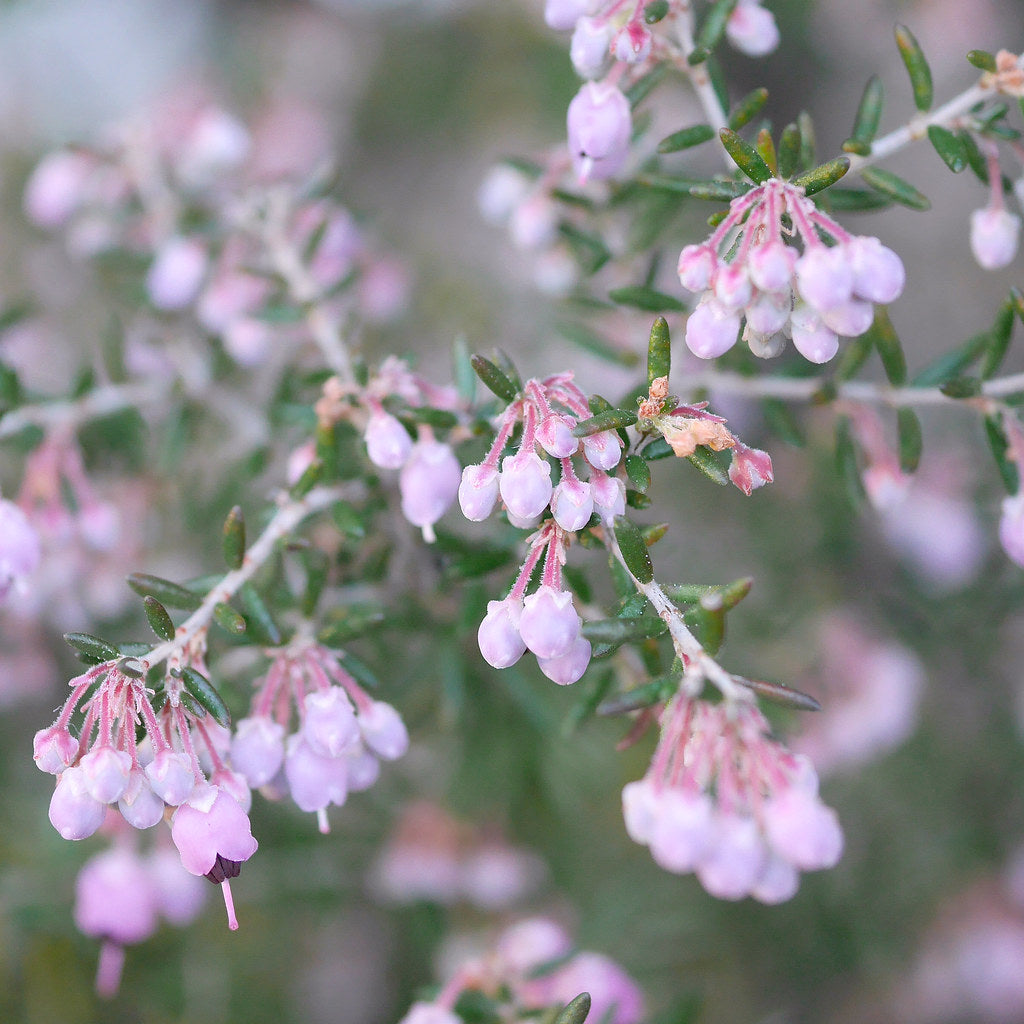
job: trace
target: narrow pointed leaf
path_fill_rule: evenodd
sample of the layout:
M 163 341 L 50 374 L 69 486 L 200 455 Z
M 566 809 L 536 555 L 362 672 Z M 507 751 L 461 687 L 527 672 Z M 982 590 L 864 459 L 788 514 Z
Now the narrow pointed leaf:
M 686 308 L 682 302 L 674 297 L 645 286 L 628 286 L 614 290 L 609 293 L 609 299 L 618 304 L 632 307 L 651 312 L 659 313 L 664 311 L 683 312 Z
M 143 601 L 146 615 L 150 626 L 154 632 L 161 640 L 168 641 L 173 640 L 175 633 L 175 627 L 169 614 L 162 604 L 152 596 L 146 596 Z
M 746 142 L 735 132 L 727 128 L 722 128 L 718 134 L 726 151 L 733 161 L 745 175 L 757 184 L 762 184 L 773 176 L 771 170 L 757 150 Z
M 246 583 L 239 589 L 239 597 L 247 618 L 248 625 L 247 630 L 257 642 L 270 646 L 278 646 L 282 643 L 281 633 L 258 591 L 250 583 Z
M 671 361 L 670 336 L 668 324 L 664 317 L 658 317 L 652 326 L 649 338 L 647 369 L 648 388 L 658 379 L 669 377 Z
M 649 549 L 665 536 L 669 529 L 669 524 L 664 522 L 644 527 L 641 532 L 645 543 Z
M 317 484 L 323 478 L 325 466 L 322 460 L 315 458 L 306 468 L 294 485 L 290 488 L 289 495 L 293 498 L 298 500 L 306 496 Z
M 912 473 L 916 471 L 921 457 L 923 445 L 922 429 L 919 418 L 911 407 L 902 407 L 898 410 L 897 417 L 900 469 L 906 473 Z
M 645 460 L 652 461 L 670 457 L 674 457 L 675 453 L 664 437 L 659 436 L 655 438 L 642 449 L 640 453 Z
M 687 460 L 713 482 L 721 486 L 726 486 L 729 482 L 727 470 L 722 465 L 715 453 L 700 445 L 692 455 L 687 456 Z
M 927 135 L 933 147 L 943 161 L 953 173 L 960 173 L 967 165 L 967 154 L 966 149 L 960 137 L 944 127 L 937 125 L 930 125 L 927 130 Z
M 859 506 L 866 496 L 858 462 L 856 447 L 853 438 L 852 426 L 848 417 L 842 416 L 837 418 L 835 432 L 835 457 L 837 471 L 846 488 L 848 497 L 852 505 Z
M 653 567 L 647 546 L 638 527 L 624 516 L 616 516 L 614 522 L 614 534 L 625 564 L 634 577 L 642 584 L 649 584 L 653 579 Z
M 223 602 L 215 605 L 214 610 L 214 621 L 223 629 L 230 634 L 235 635 L 243 634 L 247 628 L 244 617 L 229 605 Z
M 973 49 L 967 53 L 966 58 L 972 65 L 980 70 L 990 72 L 995 72 L 997 67 L 994 55 L 990 52 L 978 49 Z
M 580 438 L 589 436 L 602 431 L 622 428 L 630 426 L 637 422 L 637 413 L 627 409 L 611 409 L 602 412 L 586 420 L 579 422 L 573 430 L 573 435 Z
M 634 82 L 630 87 L 625 90 L 624 94 L 631 107 L 635 107 L 655 89 L 664 79 L 668 71 L 668 63 L 658 63 L 652 69 Z
M 728 126 L 732 131 L 738 131 L 752 121 L 759 114 L 766 104 L 769 94 L 767 89 L 759 86 L 740 100 L 729 115 Z
M 734 681 L 752 690 L 761 698 L 786 708 L 805 711 L 821 711 L 821 704 L 809 695 L 797 690 L 778 683 L 754 680 L 750 680 L 740 676 L 733 676 Z
M 726 610 L 730 610 L 738 605 L 743 598 L 750 592 L 753 582 L 752 577 L 744 577 L 725 585 L 672 584 L 664 586 L 665 593 L 674 602 L 680 604 L 696 604 L 709 595 L 716 595 Z
M 910 383 L 915 387 L 936 387 L 964 373 L 982 354 L 990 344 L 990 332 L 982 332 L 971 337 L 951 351 L 941 356 L 918 373 Z
M 613 716 L 640 710 L 663 703 L 678 691 L 680 680 L 678 673 L 654 678 L 643 684 L 624 693 L 616 695 L 601 702 L 596 709 L 597 714 L 603 716 Z
M 187 667 L 181 670 L 181 678 L 185 688 L 195 699 L 200 706 L 213 717 L 216 722 L 226 728 L 230 727 L 231 719 L 227 708 L 219 693 L 209 679 L 192 667 Z
M 143 597 L 151 596 L 167 607 L 183 610 L 193 611 L 199 607 L 203 599 L 202 595 L 171 581 L 152 575 L 141 573 L 133 573 L 127 577 L 127 582 L 131 589 Z
M 667 631 L 667 624 L 657 616 L 649 615 L 639 618 L 616 618 L 600 620 L 593 620 L 583 623 L 582 634 L 593 643 L 616 645 L 661 636 Z
M 1016 494 L 1020 486 L 1020 475 L 1015 464 L 1007 456 L 1009 443 L 998 416 L 986 416 L 984 422 L 987 439 L 1005 488 L 1009 494 Z
M 872 188 L 896 202 L 915 210 L 924 211 L 930 209 L 931 204 L 929 199 L 913 186 L 893 173 L 878 167 L 869 167 L 860 172 L 863 180 Z
M 799 163 L 800 153 L 800 131 L 796 123 L 789 123 L 783 130 L 780 137 L 778 152 L 779 176 L 788 180 L 796 171 Z
M 242 567 L 246 546 L 246 540 L 244 518 L 240 506 L 236 505 L 231 510 L 226 518 L 223 529 L 223 550 L 225 562 L 231 570 L 236 570 Z
M 800 168 L 808 170 L 816 164 L 816 136 L 811 115 L 806 111 L 802 111 L 798 114 L 797 123 L 799 129 L 801 142 L 800 157 Z
M 837 381 L 844 381 L 853 378 L 858 372 L 871 354 L 874 344 L 870 331 L 865 333 L 853 339 L 843 348 L 838 361 L 835 377 Z
M 933 100 L 933 84 L 930 68 L 917 40 L 906 26 L 896 25 L 894 32 L 898 48 L 910 78 L 915 105 L 922 112 L 929 110 Z
M 905 356 L 899 339 L 884 307 L 876 306 L 874 321 L 868 332 L 878 351 L 889 383 L 896 387 L 904 386 L 907 378 L 907 368 Z
M 991 340 L 980 369 L 980 375 L 983 380 L 991 378 L 999 369 L 1008 351 L 1013 331 L 1015 311 L 1015 304 L 1013 297 L 1000 307 L 990 333 Z
M 755 149 L 771 172 L 773 177 L 778 177 L 778 161 L 774 143 L 770 133 L 767 129 L 762 129 L 758 134 Z
M 870 144 L 877 134 L 880 122 L 884 101 L 884 90 L 881 80 L 876 76 L 872 76 L 867 82 L 856 114 L 851 139 L 857 142 Z
M 584 1024 L 591 1008 L 591 995 L 586 992 L 581 992 L 560 1011 L 555 1018 L 552 1024 Z
M 849 158 L 844 156 L 835 159 L 819 166 L 793 179 L 793 184 L 804 188 L 805 195 L 813 195 L 833 185 L 846 174 L 850 166 Z
M 657 148 L 659 153 L 665 154 L 685 150 L 709 141 L 715 137 L 714 129 L 709 125 L 702 123 L 685 128 L 666 137 L 660 141 Z
M 737 0 L 717 0 L 707 12 L 701 24 L 696 40 L 697 47 L 708 52 L 712 51 L 721 40 L 729 17 L 736 5 Z
M 746 183 L 740 182 L 710 181 L 692 185 L 686 190 L 694 198 L 711 201 L 722 202 L 728 202 L 749 191 L 750 186 Z
M 684 620 L 704 649 L 713 656 L 720 650 L 725 634 L 725 610 L 720 596 L 712 593 L 704 596 L 699 602 L 684 613 Z
M 629 482 L 634 489 L 645 494 L 651 484 L 651 473 L 646 460 L 639 455 L 631 454 L 626 457 L 625 466 Z
M 832 188 L 827 194 L 827 202 L 830 209 L 837 211 L 844 211 L 859 212 L 884 209 L 891 205 L 892 200 L 878 192 L 868 189 Z
M 494 363 L 479 354 L 475 354 L 470 357 L 472 367 L 485 386 L 500 398 L 507 402 L 512 402 L 516 397 L 519 390 L 502 370 Z
M 63 635 L 66 642 L 84 657 L 97 663 L 113 660 L 120 656 L 119 648 L 91 634 L 80 632 L 70 632 Z

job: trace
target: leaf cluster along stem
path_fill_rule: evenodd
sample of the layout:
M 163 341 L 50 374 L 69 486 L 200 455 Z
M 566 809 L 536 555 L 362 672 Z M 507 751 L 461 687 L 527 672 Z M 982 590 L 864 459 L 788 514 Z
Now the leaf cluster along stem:
M 240 567 L 229 572 L 207 593 L 199 607 L 178 627 L 174 638 L 156 646 L 139 659 L 149 668 L 185 651 L 196 637 L 210 626 L 219 606 L 230 600 L 270 557 L 277 542 L 287 535 L 309 516 L 324 509 L 344 497 L 344 486 L 314 488 L 301 499 L 291 499 L 282 504 L 262 533 L 246 552 L 244 560 Z
M 612 554 L 630 576 L 638 592 L 644 595 L 658 615 L 666 624 L 676 653 L 687 667 L 687 672 L 701 676 L 717 688 L 726 700 L 737 702 L 753 700 L 751 692 L 739 683 L 706 651 L 686 624 L 680 611 L 668 597 L 656 579 L 644 584 L 634 576 L 624 558 L 613 533 L 610 529 L 605 529 L 605 542 Z
M 929 112 L 917 114 L 908 122 L 871 143 L 871 152 L 866 155 L 850 154 L 850 173 L 858 172 L 889 157 L 911 143 L 926 138 L 929 126 L 953 127 L 958 119 L 978 103 L 994 95 L 997 91 L 993 85 L 979 82 L 953 98 L 943 105 Z M 1024 66 L 1024 53 L 1017 58 L 1018 66 Z

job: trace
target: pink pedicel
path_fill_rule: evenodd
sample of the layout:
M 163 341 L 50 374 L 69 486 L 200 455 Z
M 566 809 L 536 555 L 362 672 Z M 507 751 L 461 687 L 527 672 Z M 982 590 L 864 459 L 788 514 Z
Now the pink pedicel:
M 677 873 L 694 873 L 707 891 L 720 899 L 737 900 L 747 896 L 769 903 L 780 902 L 796 892 L 795 872 L 832 867 L 842 854 L 843 837 L 836 815 L 818 799 L 816 776 L 808 761 L 791 753 L 768 736 L 768 723 L 752 703 L 725 702 L 714 705 L 679 694 L 666 705 L 661 716 L 661 737 L 646 779 L 628 785 L 623 792 L 623 810 L 629 836 L 649 847 L 658 865 Z
M 714 359 L 732 347 L 740 333 L 754 354 L 766 358 L 780 353 L 788 335 L 799 352 L 811 362 L 825 363 L 836 355 L 841 337 L 859 337 L 872 325 L 874 303 L 890 303 L 900 296 L 906 280 L 902 260 L 876 238 L 851 235 L 806 197 L 801 188 L 774 177 L 733 200 L 729 212 L 705 242 L 682 249 L 678 266 L 680 283 L 701 298 L 687 321 L 686 344 L 697 357 Z M 770 13 L 749 0 L 742 0 L 729 20 L 771 19 Z M 792 228 L 783 229 L 782 216 L 791 220 Z

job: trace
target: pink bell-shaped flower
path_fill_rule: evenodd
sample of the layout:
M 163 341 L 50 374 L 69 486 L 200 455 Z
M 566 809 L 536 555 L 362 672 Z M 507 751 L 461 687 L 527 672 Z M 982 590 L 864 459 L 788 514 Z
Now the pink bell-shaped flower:
M 157 309 L 168 311 L 180 310 L 190 304 L 197 295 L 207 268 L 208 258 L 205 247 L 195 239 L 171 238 L 160 247 L 146 277 L 145 284 L 150 300 Z
M 510 514 L 524 520 L 528 520 L 540 515 L 550 502 L 553 487 L 551 480 L 551 466 L 531 451 L 503 458 L 499 485 L 501 497 Z
M 721 899 L 738 900 L 749 894 L 760 877 L 765 863 L 766 849 L 756 823 L 752 817 L 720 812 L 714 817 L 707 847 L 697 863 L 695 872 L 702 885 L 709 894 Z
M 386 760 L 394 760 L 402 756 L 407 752 L 409 744 L 409 735 L 404 722 L 395 708 L 384 701 L 372 701 L 368 707 L 360 709 L 357 722 L 361 731 L 363 743 L 373 752 Z
M 346 692 L 341 687 L 332 687 L 326 690 L 309 693 L 304 700 L 304 716 L 302 732 L 311 749 L 321 757 L 338 757 L 346 748 L 359 741 L 360 731 L 352 704 Z
M 56 724 L 36 733 L 33 741 L 34 759 L 38 768 L 42 771 L 52 774 L 59 774 L 72 764 L 78 754 L 79 742 L 67 728 Z
M 60 776 L 49 805 L 49 818 L 53 826 L 65 840 L 81 840 L 94 834 L 102 824 L 106 814 L 106 804 L 94 798 L 89 791 L 83 770 L 77 766 L 66 769 Z
M 534 593 L 526 597 L 519 625 L 520 634 L 527 647 L 539 658 L 558 658 L 571 650 L 580 632 L 580 619 L 573 605 L 570 591 L 559 591 L 545 584 Z
M 398 419 L 385 411 L 381 410 L 372 413 L 368 419 L 364 434 L 368 457 L 373 464 L 381 468 L 397 469 L 404 465 L 409 456 L 413 446 L 412 438 Z
M 39 539 L 24 513 L 17 505 L 5 499 L 0 499 L 0 602 L 14 589 L 23 588 L 25 579 L 35 571 L 40 561 L 41 551 Z
M 501 669 L 509 667 L 517 662 L 526 650 L 526 645 L 520 635 L 518 626 L 523 607 L 522 601 L 509 597 L 502 601 L 488 601 L 487 612 L 478 629 L 478 644 L 484 660 L 494 668 Z
M 123 750 L 115 750 L 112 746 L 96 746 L 83 756 L 80 762 L 82 777 L 91 796 L 103 804 L 117 801 L 126 789 L 132 765 L 131 756 Z
M 458 492 L 460 506 L 465 517 L 470 521 L 477 522 L 485 520 L 493 510 L 499 494 L 499 474 L 495 467 L 487 465 L 469 465 L 463 470 Z
M 608 178 L 616 174 L 626 162 L 632 130 L 631 112 L 627 99 L 617 87 L 606 83 L 587 82 L 570 103 L 567 116 L 568 142 L 574 169 L 580 180 Z
M 569 685 L 579 680 L 585 672 L 591 657 L 591 642 L 580 635 L 567 652 L 559 656 L 551 658 L 538 658 L 538 664 L 544 675 L 559 685 Z
M 414 445 L 400 475 L 399 482 L 402 512 L 409 522 L 422 529 L 426 540 L 431 542 L 434 536 L 432 527 L 449 508 L 457 494 L 461 477 L 461 468 L 450 448 L 445 444 L 432 440 L 422 440 Z
M 233 767 L 244 775 L 250 786 L 257 787 L 262 786 L 276 775 L 284 760 L 284 727 L 267 716 L 254 716 L 238 721 L 231 743 L 231 760 Z
M 694 355 L 704 359 L 716 358 L 732 348 L 738 338 L 740 326 L 740 314 L 728 310 L 714 299 L 704 299 L 687 319 L 685 338 L 686 345 Z
M 118 801 L 118 808 L 125 821 L 136 829 L 148 829 L 163 819 L 166 805 L 164 800 L 154 792 L 144 771 L 138 768 L 132 768 L 127 787 Z
M 187 801 L 195 786 L 195 772 L 190 758 L 186 754 L 165 748 L 158 752 L 146 767 L 145 771 L 153 791 L 171 806 L 177 806 Z

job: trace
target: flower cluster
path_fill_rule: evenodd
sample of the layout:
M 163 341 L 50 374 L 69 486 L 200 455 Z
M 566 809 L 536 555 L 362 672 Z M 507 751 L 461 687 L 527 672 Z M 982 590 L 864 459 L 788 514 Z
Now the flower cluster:
M 144 941 L 155 932 L 161 917 L 175 926 L 185 926 L 196 917 L 205 902 L 207 889 L 198 878 L 184 870 L 176 853 L 163 844 L 147 855 L 142 855 L 125 835 L 119 835 L 111 848 L 93 857 L 84 864 L 76 880 L 74 922 L 84 934 L 102 941 L 96 980 L 97 994 L 112 997 L 118 990 L 124 962 L 124 947 Z
M 370 698 L 338 661 L 338 654 L 301 635 L 275 653 L 267 673 L 258 681 L 249 716 L 239 721 L 231 741 L 231 762 L 252 787 L 261 787 L 270 798 L 289 795 L 301 810 L 316 813 L 321 833 L 329 832 L 327 807 L 344 803 L 348 793 L 368 789 L 379 777 L 379 759 L 393 760 L 405 754 L 409 737 L 401 717 L 390 704 Z M 289 733 L 294 708 L 299 722 L 294 732 Z
M 623 789 L 623 808 L 627 831 L 634 841 L 648 845 L 657 864 L 675 873 L 694 872 L 706 891 L 717 898 L 736 900 L 748 896 L 772 905 L 790 899 L 799 887 L 798 872 L 834 866 L 842 852 L 843 836 L 835 814 L 817 796 L 817 776 L 809 761 L 791 753 L 769 737 L 767 722 L 751 701 L 712 703 L 679 694 L 663 708 L 659 742 L 647 776 Z
M 143 284 L 151 307 L 160 313 L 190 312 L 204 331 L 219 339 L 227 353 L 242 366 L 264 363 L 278 342 L 294 338 L 294 325 L 274 323 L 273 308 L 279 301 L 279 283 L 302 292 L 299 302 L 322 297 L 337 318 L 350 309 L 369 322 L 389 319 L 403 311 L 408 291 L 407 271 L 393 257 L 382 255 L 345 208 L 325 197 L 294 202 L 260 181 L 264 155 L 256 152 L 248 130 L 231 115 L 206 100 L 157 110 L 146 122 L 121 125 L 111 131 L 103 148 L 58 150 L 43 159 L 26 184 L 24 212 L 39 228 L 64 230 L 72 253 L 88 257 L 119 250 L 140 254 L 149 260 Z
M 71 681 L 72 692 L 54 724 L 34 735 L 34 758 L 39 769 L 58 776 L 49 811 L 50 822 L 65 840 L 82 840 L 98 831 L 112 806 L 135 829 L 147 829 L 169 817 L 172 839 L 187 870 L 222 885 L 230 926 L 237 929 L 229 882 L 257 849 L 247 814 L 251 794 L 243 778 L 229 769 L 221 754 L 222 737 L 208 720 L 189 708 L 196 705 L 183 699 L 182 673 L 199 673 L 190 666 L 166 677 L 161 697 L 155 704 L 146 682 L 147 663 L 128 657 L 98 664 Z M 83 718 L 77 737 L 70 731 L 71 720 L 80 707 Z M 207 777 L 200 753 L 211 770 Z M 192 661 L 203 664 L 198 654 Z
M 454 1009 L 463 992 L 476 992 L 494 1001 L 496 1016 L 511 1022 L 534 1020 L 542 1010 L 556 1011 L 584 991 L 591 995 L 590 1019 L 612 1024 L 636 1024 L 644 1014 L 643 998 L 633 979 L 613 960 L 593 951 L 574 951 L 571 939 L 562 927 L 550 919 L 537 917 L 523 920 L 505 929 L 485 951 L 462 962 L 432 1002 L 415 1002 L 403 1018 L 401 1024 L 461 1024 L 462 1019 Z
M 453 503 L 459 487 L 461 468 L 450 445 L 438 440 L 429 421 L 433 413 L 454 422 L 459 398 L 452 387 L 436 387 L 411 370 L 404 360 L 390 356 L 364 385 L 346 384 L 337 376 L 327 379 L 315 408 L 320 427 L 328 427 L 344 419 L 359 424 L 370 462 L 383 470 L 400 470 L 398 479 L 402 513 L 411 524 L 420 528 L 427 543 L 435 539 L 433 527 Z
M 780 179 L 770 179 L 732 201 L 728 215 L 704 242 L 684 247 L 677 265 L 682 286 L 702 297 L 687 321 L 685 341 L 692 352 L 699 357 L 712 360 L 733 347 L 744 323 L 743 337 L 755 355 L 769 357 L 781 352 L 787 335 L 804 358 L 816 363 L 827 362 L 838 352 L 839 336 L 854 337 L 866 332 L 873 321 L 873 303 L 890 303 L 902 293 L 906 273 L 898 256 L 874 237 L 851 235 L 814 205 L 801 188 Z M 803 245 L 802 253 L 788 243 L 782 217 L 787 216 Z
M 564 685 L 578 681 L 590 660 L 591 644 L 580 634 L 581 620 L 561 579 L 566 547 L 572 534 L 587 526 L 595 514 L 605 521 L 625 511 L 625 483 L 614 473 L 621 459 L 622 445 L 615 430 L 599 430 L 580 438 L 573 433 L 576 425 L 592 417 L 589 404 L 568 373 L 526 382 L 521 395 L 503 411 L 496 425 L 496 438 L 483 462 L 464 468 L 458 494 L 463 514 L 472 521 L 482 521 L 492 513 L 500 498 L 510 522 L 521 529 L 536 526 L 547 511 L 552 514 L 528 540 L 529 550 L 510 594 L 502 601 L 491 601 L 478 633 L 481 652 L 488 663 L 499 669 L 516 663 L 527 649 L 536 655 L 543 672 L 554 681 Z M 541 586 L 527 597 L 531 576 L 543 557 Z M 522 431 L 514 454 L 502 455 L 520 423 Z M 561 466 L 558 484 L 552 483 L 550 457 Z M 586 467 L 586 479 L 579 478 L 574 456 Z

